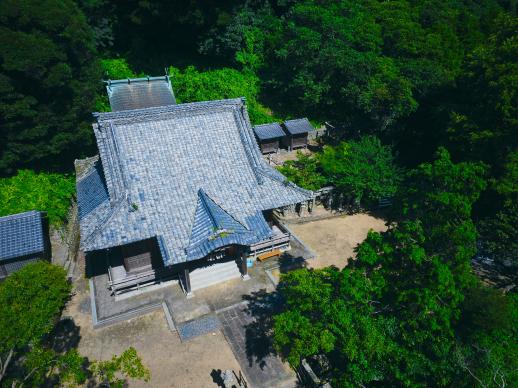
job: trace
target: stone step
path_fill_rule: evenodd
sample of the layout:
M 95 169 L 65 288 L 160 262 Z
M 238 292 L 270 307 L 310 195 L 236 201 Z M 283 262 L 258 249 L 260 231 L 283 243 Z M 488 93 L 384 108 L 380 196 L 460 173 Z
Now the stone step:
M 240 276 L 239 270 L 236 265 L 236 268 L 230 268 L 220 269 L 212 271 L 205 271 L 201 273 L 194 274 L 194 276 L 191 276 L 191 283 L 201 283 L 215 279 L 223 279 Z
M 237 265 L 233 260 L 229 262 L 215 264 L 211 266 L 194 270 L 190 273 L 191 289 L 193 291 L 201 289 L 230 279 L 239 278 L 241 274 Z

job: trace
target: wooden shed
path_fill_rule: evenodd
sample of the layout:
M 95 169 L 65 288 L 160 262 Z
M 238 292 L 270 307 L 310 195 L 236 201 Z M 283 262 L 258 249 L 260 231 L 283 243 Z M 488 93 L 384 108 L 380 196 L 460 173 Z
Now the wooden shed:
M 279 123 L 270 123 L 268 124 L 258 125 L 253 128 L 256 137 L 262 153 L 264 154 L 273 153 L 277 152 L 279 148 L 280 140 L 287 136 L 286 135 Z
M 308 142 L 308 133 L 314 130 L 306 117 L 301 119 L 287 120 L 283 124 L 286 135 L 283 139 L 283 144 L 290 151 L 297 148 L 303 148 L 307 146 Z

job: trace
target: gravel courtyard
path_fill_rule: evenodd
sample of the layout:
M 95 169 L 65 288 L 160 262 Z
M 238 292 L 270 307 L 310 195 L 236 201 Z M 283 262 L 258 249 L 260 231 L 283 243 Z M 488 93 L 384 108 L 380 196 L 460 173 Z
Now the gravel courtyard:
M 386 230 L 385 222 L 383 219 L 374 217 L 368 214 L 354 214 L 303 223 L 289 224 L 289 228 L 311 249 L 315 252 L 316 258 L 308 261 L 308 266 L 315 268 L 320 268 L 332 265 L 342 268 L 347 264 L 347 259 L 354 256 L 354 249 L 358 243 L 362 242 L 366 237 L 369 230 L 380 231 Z
M 93 331 L 92 327 L 88 293 L 84 290 L 77 291 L 64 314 L 74 317 L 75 324 L 79 327 L 79 340 L 78 349 L 82 355 L 98 360 L 108 359 L 115 354 L 119 354 L 130 346 L 135 347 L 142 358 L 144 363 L 151 370 L 151 381 L 147 383 L 135 381 L 129 381 L 129 387 L 170 387 L 179 388 L 190 387 L 213 388 L 218 386 L 213 379 L 211 374 L 215 370 L 231 369 L 237 371 L 241 369 L 221 330 L 194 338 L 186 342 L 181 342 L 178 333 L 170 331 L 162 310 L 157 311 L 126 321 Z

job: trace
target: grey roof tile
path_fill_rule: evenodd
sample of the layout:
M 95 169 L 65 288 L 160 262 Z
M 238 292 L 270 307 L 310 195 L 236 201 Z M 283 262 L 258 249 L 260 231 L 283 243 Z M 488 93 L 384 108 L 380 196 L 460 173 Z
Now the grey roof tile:
M 35 255 L 45 253 L 45 240 L 43 222 L 44 213 L 37 211 L 30 211 L 22 213 L 0 217 L 0 260 L 7 260 L 19 257 Z
M 284 122 L 284 126 L 288 133 L 292 135 L 306 133 L 314 130 L 314 129 L 310 123 L 307 118 L 300 118 L 302 119 L 298 119 L 288 120 Z
M 259 140 L 264 140 L 284 137 L 286 135 L 279 123 L 269 123 L 267 124 L 257 125 L 253 127 L 254 132 Z
M 101 159 L 105 185 L 109 199 L 93 200 L 97 206 L 81 217 L 81 245 L 87 251 L 108 248 L 156 236 L 165 264 L 169 265 L 197 259 L 224 245 L 233 244 L 248 245 L 266 238 L 271 232 L 260 211 L 281 207 L 310 199 L 313 194 L 290 183 L 280 173 L 269 166 L 262 158 L 249 121 L 242 99 L 203 102 L 137 110 L 96 114 L 97 124 L 94 128 Z M 226 233 L 214 239 L 214 229 L 232 229 L 235 233 Z M 78 180 L 78 185 L 83 184 L 88 177 L 96 172 L 91 171 Z M 98 190 L 82 190 L 77 193 L 98 193 Z M 90 178 L 97 185 L 99 180 Z

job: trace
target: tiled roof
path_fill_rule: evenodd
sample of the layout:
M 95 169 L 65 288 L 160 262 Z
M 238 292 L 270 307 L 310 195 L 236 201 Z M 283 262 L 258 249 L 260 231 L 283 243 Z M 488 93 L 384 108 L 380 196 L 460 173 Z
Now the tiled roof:
M 263 140 L 285 137 L 285 133 L 282 129 L 279 123 L 269 123 L 267 124 L 257 125 L 253 127 L 254 132 L 258 139 Z
M 22 213 L 0 217 L 0 260 L 7 260 L 19 257 L 34 255 L 45 252 L 45 240 L 43 222 L 44 213 L 37 211 L 30 211 Z
M 263 160 L 249 122 L 246 107 L 241 99 L 184 104 L 130 111 L 96 114 L 97 122 L 94 128 L 102 164 L 93 164 L 87 172 L 78 177 L 78 200 L 80 204 L 81 245 L 85 251 L 108 248 L 156 236 L 166 265 L 179 263 L 204 257 L 208 252 L 228 244 L 248 245 L 259 241 L 272 234 L 261 212 L 311 199 L 312 193 L 287 182 L 285 178 Z M 105 179 L 96 178 L 101 170 Z
M 289 134 L 293 135 L 306 133 L 315 130 L 309 122 L 307 118 L 304 118 L 300 119 L 288 120 L 284 122 L 284 126 Z
M 168 76 L 162 77 L 155 77 L 107 81 L 107 90 L 112 111 L 120 111 L 145 108 L 171 105 L 176 103 L 173 91 Z

